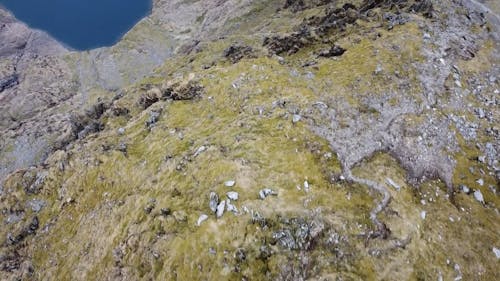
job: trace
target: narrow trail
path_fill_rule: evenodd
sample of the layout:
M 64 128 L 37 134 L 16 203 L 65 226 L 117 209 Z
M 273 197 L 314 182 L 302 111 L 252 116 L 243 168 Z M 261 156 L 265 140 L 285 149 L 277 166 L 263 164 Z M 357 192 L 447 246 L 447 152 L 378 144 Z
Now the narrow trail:
M 386 208 L 390 202 L 392 197 L 391 197 L 390 193 L 386 187 L 374 181 L 369 180 L 364 178 L 360 178 L 353 175 L 350 168 L 345 169 L 343 174 L 345 178 L 349 181 L 367 186 L 371 189 L 381 194 L 384 197 L 377 204 L 370 212 L 370 220 L 375 224 L 376 228 L 376 232 L 371 235 L 374 237 L 382 236 L 383 238 L 387 238 L 388 230 L 385 224 L 378 219 L 378 214 Z
M 366 178 L 362 178 L 354 176 L 351 171 L 351 167 L 344 166 L 344 170 L 343 175 L 346 180 L 366 186 L 375 191 L 383 196 L 381 200 L 377 202 L 375 207 L 370 212 L 370 219 L 376 227 L 375 232 L 371 234 L 371 237 L 381 237 L 386 238 L 389 233 L 387 226 L 377 217 L 389 204 L 392 198 L 390 192 L 384 185 Z M 484 4 L 475 0 L 464 0 L 464 3 L 468 3 L 470 9 L 485 13 L 489 23 L 495 30 L 500 30 L 500 16 Z M 500 41 L 500 32 L 491 32 L 492 36 L 497 40 Z

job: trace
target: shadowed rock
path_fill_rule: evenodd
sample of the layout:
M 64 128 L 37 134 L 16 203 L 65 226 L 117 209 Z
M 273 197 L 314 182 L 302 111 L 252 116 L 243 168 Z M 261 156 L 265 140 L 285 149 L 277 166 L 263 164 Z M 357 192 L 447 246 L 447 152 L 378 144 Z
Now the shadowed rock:
M 0 78 L 0 93 L 6 89 L 16 86 L 19 83 L 17 74 L 15 74 L 2 78 Z
M 253 49 L 249 46 L 240 45 L 236 44 L 237 45 L 232 45 L 224 50 L 223 56 L 232 62 L 233 64 L 239 62 L 241 59 L 246 58 L 251 58 L 255 57 Z

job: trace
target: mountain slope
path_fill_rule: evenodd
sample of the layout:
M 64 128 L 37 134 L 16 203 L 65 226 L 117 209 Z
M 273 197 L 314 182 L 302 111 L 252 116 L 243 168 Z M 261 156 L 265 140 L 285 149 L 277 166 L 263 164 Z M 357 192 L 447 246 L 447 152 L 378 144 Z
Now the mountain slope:
M 498 210 L 498 114 L 499 72 L 497 15 L 488 13 L 474 1 L 287 1 L 157 1 L 152 17 L 165 15 L 178 25 L 176 30 L 190 29 L 195 35 L 174 41 L 179 47 L 156 71 L 121 89 L 118 95 L 95 92 L 92 107 L 70 119 L 80 136 L 49 155 L 42 165 L 11 173 L 4 182 L 0 206 L 2 213 L 0 267 L 6 279 L 111 280 L 417 280 L 437 279 L 498 280 L 496 249 L 500 248 Z M 100 79 L 88 78 L 91 84 Z

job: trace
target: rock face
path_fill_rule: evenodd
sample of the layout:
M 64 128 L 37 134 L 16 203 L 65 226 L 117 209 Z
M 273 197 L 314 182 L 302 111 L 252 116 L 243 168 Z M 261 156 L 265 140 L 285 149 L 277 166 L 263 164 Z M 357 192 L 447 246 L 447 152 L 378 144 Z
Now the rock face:
M 0 133 L 3 137 L 0 141 L 0 182 L 9 172 L 36 164 L 41 164 L 51 152 L 63 147 L 76 138 L 78 133 L 72 121 L 70 112 L 91 106 L 96 102 L 97 96 L 102 94 L 110 100 L 119 89 L 141 79 L 177 52 L 179 48 L 197 38 L 216 37 L 215 29 L 222 35 L 221 27 L 226 20 L 246 13 L 250 6 L 250 1 L 226 1 L 223 5 L 217 1 L 196 1 L 188 3 L 180 0 L 172 1 L 158 1 L 154 1 L 152 14 L 141 21 L 114 46 L 82 52 L 72 52 L 43 32 L 31 29 L 17 20 L 8 12 L 0 8 L 0 100 Z
M 51 55 L 57 55 L 67 51 L 62 45 L 43 32 L 36 30 L 32 30 L 23 23 L 20 22 L 15 19 L 12 14 L 2 9 L 0 12 L 0 23 L 2 27 L 0 31 L 0 37 L 2 44 L 0 47 L 0 57 L 6 57 L 14 55 L 20 56 L 24 53 L 29 53 L 33 55 L 38 55 L 42 56 Z
M 69 52 L 63 46 L 51 38 L 44 32 L 29 29 L 25 24 L 19 22 L 9 13 L 0 9 L 0 81 L 0 133 L 2 137 L 0 141 L 0 179 L 4 179 L 7 173 L 17 169 L 40 163 L 48 155 L 47 142 L 44 138 L 50 134 L 46 126 L 50 123 L 54 126 L 62 126 L 63 118 L 52 113 L 47 114 L 46 111 L 60 104 L 72 96 L 70 92 L 73 85 L 71 71 L 62 57 Z M 38 120 L 28 121 L 34 117 Z M 39 114 L 45 115 L 39 118 Z
M 0 9 L 0 227 L 0 279 L 125 280 L 153 279 L 170 280 L 411 280 L 496 279 L 498 260 L 499 159 L 500 27 L 497 4 L 490 1 L 376 0 L 335 1 L 331 0 L 155 0 L 151 15 L 144 18 L 113 47 L 77 52 L 67 49 L 42 32 L 31 29 Z

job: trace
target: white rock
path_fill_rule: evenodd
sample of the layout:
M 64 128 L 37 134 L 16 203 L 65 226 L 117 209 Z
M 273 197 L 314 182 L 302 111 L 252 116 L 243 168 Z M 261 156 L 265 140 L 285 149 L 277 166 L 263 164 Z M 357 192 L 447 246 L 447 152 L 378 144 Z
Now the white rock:
M 481 186 L 485 185 L 484 184 L 484 180 L 481 178 L 482 179 L 478 179 L 476 182 Z
M 209 206 L 211 210 L 215 213 L 217 211 L 217 207 L 219 203 L 219 197 L 216 192 L 211 192 L 210 195 Z
M 267 197 L 271 195 L 276 195 L 278 194 L 269 188 L 266 188 L 259 191 L 259 197 L 263 200 Z
M 479 156 L 478 158 L 479 162 L 484 163 L 486 162 L 486 157 L 484 154 L 483 156 Z
M 118 130 L 118 134 L 121 135 L 123 135 L 125 133 L 125 129 L 123 128 L 119 128 Z
M 206 151 L 207 147 L 205 146 L 200 146 L 195 152 L 193 156 L 196 157 L 205 151 Z
M 201 224 L 202 223 L 206 220 L 208 219 L 208 215 L 205 214 L 201 214 L 197 221 L 197 226 L 200 226 Z
M 235 181 L 233 180 L 229 180 L 227 181 L 223 184 L 227 187 L 233 187 L 235 185 Z
M 462 280 L 463 277 L 462 276 L 461 269 L 459 265 L 457 264 L 455 264 L 454 267 L 454 269 L 457 275 L 454 279 L 456 281 Z
M 500 259 L 500 249 L 495 247 L 492 248 L 494 249 L 492 249 L 497 259 Z
M 239 194 L 238 193 L 234 191 L 229 191 L 231 192 L 227 192 L 227 194 L 226 194 L 228 198 L 234 201 L 238 200 L 239 196 Z
M 226 208 L 228 212 L 238 213 L 238 210 L 235 205 L 231 204 L 231 202 L 228 198 L 228 200 L 226 200 Z
M 294 113 L 292 120 L 293 123 L 297 123 L 302 119 L 301 115 L 295 114 Z
M 484 198 L 480 190 L 476 190 L 474 193 L 474 198 L 479 202 L 484 204 L 485 202 L 484 203 Z
M 421 211 L 420 215 L 423 221 L 424 220 L 426 219 L 426 211 Z
M 470 188 L 465 185 L 462 185 L 462 191 L 465 193 L 469 193 L 470 192 Z
M 224 213 L 225 208 L 226 204 L 226 201 L 222 200 L 224 201 L 221 201 L 217 207 L 216 212 L 216 214 L 217 218 L 223 217 L 222 216 Z
M 250 213 L 250 209 L 249 211 L 248 207 L 244 206 L 242 208 L 245 213 Z
M 305 181 L 304 182 L 303 187 L 304 185 L 304 189 L 307 193 L 309 190 L 309 184 L 307 180 Z

